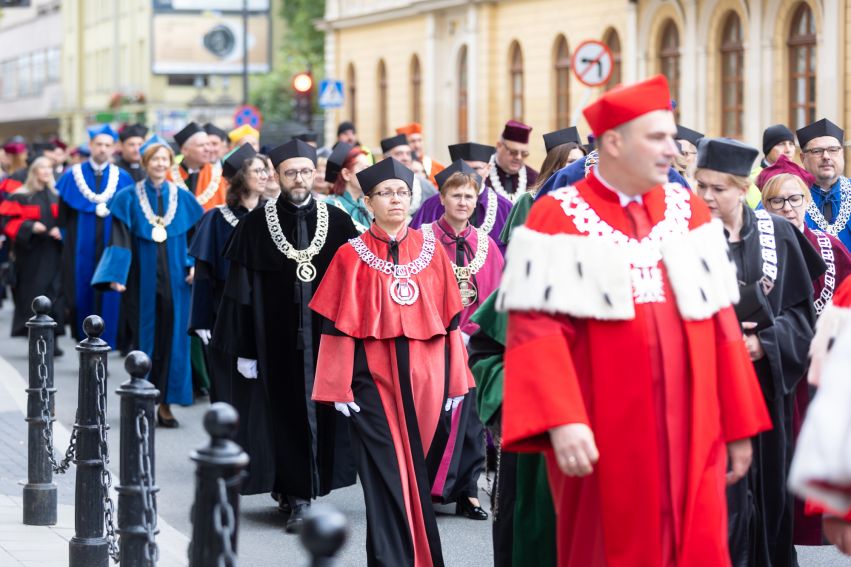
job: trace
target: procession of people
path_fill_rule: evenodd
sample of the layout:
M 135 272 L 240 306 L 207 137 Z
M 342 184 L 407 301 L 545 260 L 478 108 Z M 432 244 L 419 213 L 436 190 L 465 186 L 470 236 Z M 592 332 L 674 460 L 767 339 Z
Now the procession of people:
M 659 75 L 606 92 L 583 109 L 588 137 L 574 126 L 542 134 L 546 155 L 539 172 L 528 164 L 534 127 L 508 119 L 496 140 L 461 140 L 447 147 L 446 167 L 425 152 L 427 133 L 418 122 L 398 126 L 372 150 L 359 142 L 353 122 L 340 123 L 334 143 L 320 148 L 313 132 L 273 141 L 256 129 L 189 122 L 166 140 L 146 124 L 92 124 L 86 142 L 87 158 L 73 164 L 64 142 L 11 139 L 3 147 L 0 178 L 0 273 L 14 303 L 11 336 L 23 336 L 34 297 L 50 297 L 58 332 L 82 338 L 82 321 L 93 313 L 105 318 L 104 339 L 117 351 L 143 350 L 153 361 L 148 379 L 158 388 L 157 424 L 179 429 L 182 407 L 205 400 L 229 402 L 241 415 L 236 440 L 251 457 L 242 494 L 271 494 L 288 533 L 298 533 L 314 500 L 359 483 L 367 522 L 366 551 L 369 566 L 452 566 L 443 551 L 435 505 L 451 504 L 462 519 L 491 522 L 495 566 L 624 567 L 796 567 L 796 545 L 821 545 L 826 538 L 851 554 L 851 466 L 812 446 L 827 432 L 831 412 L 810 369 L 811 352 L 818 352 L 832 392 L 847 393 L 836 373 L 837 349 L 848 348 L 846 314 L 832 301 L 846 297 L 851 265 L 851 183 L 844 175 L 844 130 L 826 117 L 795 131 L 779 123 L 765 128 L 762 151 L 738 140 L 708 137 L 675 121 L 668 82 Z M 845 419 L 836 421 L 851 434 L 851 399 L 844 399 Z M 792 457 L 804 441 L 807 461 Z

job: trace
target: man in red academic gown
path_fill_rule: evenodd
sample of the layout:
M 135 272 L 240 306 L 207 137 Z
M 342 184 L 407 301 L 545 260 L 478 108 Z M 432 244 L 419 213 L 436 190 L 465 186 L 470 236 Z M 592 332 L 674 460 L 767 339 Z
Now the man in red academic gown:
M 730 262 L 723 233 L 700 200 L 677 184 L 663 185 L 676 150 L 674 121 L 667 82 L 661 74 L 645 82 L 611 91 L 583 111 L 598 141 L 599 163 L 586 179 L 551 193 L 533 206 L 527 224 L 514 230 L 497 306 L 509 311 L 503 418 L 503 450 L 545 452 L 557 518 L 558 563 L 563 567 L 614 567 L 729 566 L 725 485 L 744 476 L 752 457 L 750 436 L 772 427 L 731 306 L 738 298 L 735 268 Z

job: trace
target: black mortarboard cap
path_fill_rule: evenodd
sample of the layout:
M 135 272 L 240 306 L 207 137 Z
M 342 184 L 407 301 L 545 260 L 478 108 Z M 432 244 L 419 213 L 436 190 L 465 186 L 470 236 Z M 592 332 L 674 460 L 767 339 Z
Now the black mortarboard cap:
M 697 146 L 699 141 L 704 138 L 704 134 L 681 125 L 677 124 L 677 133 L 675 137 L 676 140 L 685 140 L 689 142 L 695 146 Z
M 130 124 L 121 129 L 119 133 L 119 139 L 123 142 L 132 137 L 139 137 L 144 139 L 147 136 L 148 128 L 142 124 L 136 123 L 138 124 Z
M 576 127 L 574 126 L 544 134 L 543 136 L 546 152 L 549 153 L 554 148 L 560 145 L 572 142 L 581 145 L 581 138 Z
M 190 137 L 198 133 L 204 132 L 203 128 L 195 122 L 191 122 L 184 127 L 184 128 L 174 135 L 174 139 L 178 147 L 182 147 Z
M 228 141 L 228 135 L 226 131 L 222 129 L 211 123 L 206 123 L 203 127 L 204 131 L 209 135 L 215 136 L 219 138 L 223 141 Z
M 307 142 L 316 142 L 318 139 L 318 133 L 311 131 L 307 131 L 296 135 L 292 138 Z
M 30 158 L 41 156 L 46 151 L 51 151 L 57 148 L 53 143 L 49 142 L 34 142 L 32 146 L 33 155 L 30 156 Z
M 301 157 L 309 159 L 315 164 L 317 160 L 316 149 L 300 140 L 293 139 L 270 150 L 268 154 L 276 170 L 284 160 Z
M 458 159 L 434 176 L 438 186 L 438 188 L 442 187 L 447 180 L 454 174 L 459 172 L 474 176 L 477 181 L 477 185 L 481 185 L 481 178 L 475 170 L 469 166 L 462 160 Z
M 343 167 L 348 155 L 354 147 L 348 143 L 338 142 L 334 147 L 326 163 L 325 181 L 329 183 L 335 183 L 338 176 Z
M 364 194 L 369 195 L 378 184 L 389 179 L 399 179 L 405 182 L 409 188 L 412 188 L 414 177 L 413 171 L 409 169 L 393 158 L 387 158 L 357 173 L 357 178 Z
M 758 149 L 733 139 L 725 138 L 702 138 L 698 144 L 697 169 L 707 169 L 738 176 L 746 177 L 750 175 L 754 162 L 760 153 Z
M 467 161 L 472 161 L 487 162 L 496 151 L 495 147 L 487 145 L 471 142 L 449 145 L 448 148 L 452 162 L 460 159 Z
M 830 136 L 836 138 L 842 145 L 844 141 L 844 131 L 838 126 L 829 120 L 825 118 L 804 127 L 796 131 L 799 145 L 803 150 L 812 139 L 820 137 Z
M 407 136 L 404 134 L 399 134 L 382 140 L 381 139 L 381 144 L 382 152 L 386 154 L 388 152 L 394 148 L 401 145 L 408 145 Z
M 237 149 L 227 155 L 222 164 L 222 175 L 229 180 L 236 174 L 243 165 L 245 161 L 252 158 L 258 154 L 250 144 L 243 144 Z
M 773 147 L 782 142 L 787 141 L 794 143 L 795 139 L 794 133 L 789 128 L 782 124 L 775 124 L 765 129 L 763 135 L 763 143 L 762 141 L 763 152 L 766 156 L 773 148 Z

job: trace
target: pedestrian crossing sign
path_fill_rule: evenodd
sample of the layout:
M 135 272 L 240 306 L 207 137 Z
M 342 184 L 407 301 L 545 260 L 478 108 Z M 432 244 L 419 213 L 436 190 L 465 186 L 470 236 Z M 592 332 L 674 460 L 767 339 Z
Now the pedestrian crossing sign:
M 338 80 L 330 79 L 325 79 L 320 82 L 319 95 L 319 105 L 324 109 L 330 109 L 342 107 L 344 103 L 343 82 Z

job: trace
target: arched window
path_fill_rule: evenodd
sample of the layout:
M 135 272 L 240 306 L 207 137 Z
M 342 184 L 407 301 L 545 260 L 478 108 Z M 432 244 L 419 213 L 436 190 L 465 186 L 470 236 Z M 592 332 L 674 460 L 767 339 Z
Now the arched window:
M 722 119 L 721 130 L 723 137 L 741 138 L 743 133 L 744 67 L 744 49 L 741 22 L 737 12 L 730 12 L 726 17 L 723 24 L 720 48 L 721 70 L 721 115 Z
M 680 60 L 680 47 L 679 32 L 674 21 L 669 19 L 663 24 L 659 52 L 659 66 L 661 73 L 665 75 L 668 81 L 670 90 L 671 97 L 675 100 L 679 100 Z M 678 120 L 679 115 L 679 111 L 674 111 Z
M 554 52 L 555 102 L 555 127 L 556 129 L 569 127 L 571 118 L 570 113 L 570 54 L 567 40 L 563 35 L 559 35 L 556 41 Z
M 355 68 L 353 63 L 349 63 L 347 70 L 346 77 L 347 91 L 348 89 L 347 103 L 348 119 L 357 125 L 356 104 L 356 75 Z
M 418 123 L 422 121 L 422 79 L 420 62 L 417 55 L 413 55 L 411 61 L 410 67 L 411 87 L 411 120 Z
M 386 66 L 383 59 L 378 62 L 377 73 L 378 109 L 378 121 L 377 119 L 378 134 L 377 139 L 382 139 L 388 135 L 388 114 L 387 77 Z
M 611 77 L 604 87 L 604 90 L 608 90 L 621 83 L 621 43 L 617 31 L 613 28 L 609 28 L 605 34 L 603 41 L 613 55 L 613 65 Z
M 523 122 L 524 108 L 524 79 L 523 56 L 520 46 L 516 41 L 511 44 L 509 51 L 510 73 L 509 81 L 511 96 L 511 117 L 515 120 Z
M 468 142 L 468 74 L 467 49 L 466 45 L 461 47 L 458 57 L 457 88 L 457 136 L 458 142 Z
M 794 130 L 815 121 L 816 83 L 816 34 L 815 23 L 811 9 L 807 4 L 802 2 L 797 7 L 794 13 L 787 43 L 789 54 L 789 126 Z

